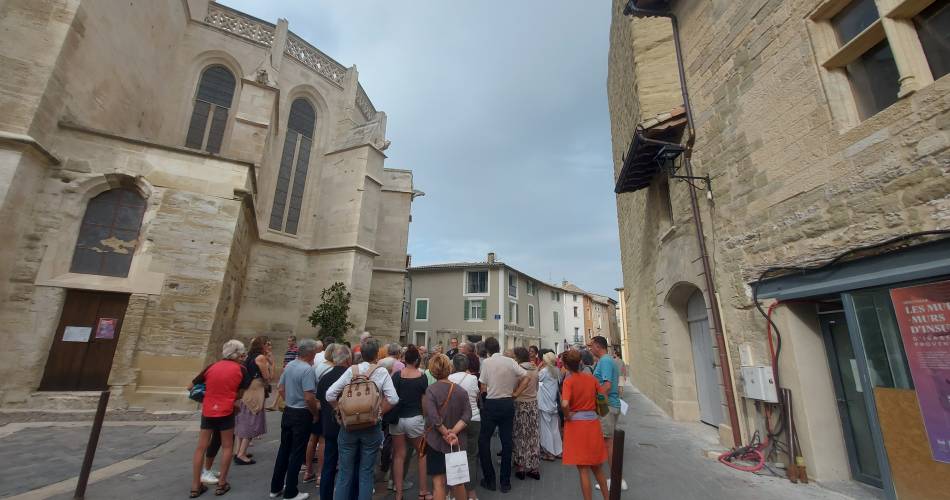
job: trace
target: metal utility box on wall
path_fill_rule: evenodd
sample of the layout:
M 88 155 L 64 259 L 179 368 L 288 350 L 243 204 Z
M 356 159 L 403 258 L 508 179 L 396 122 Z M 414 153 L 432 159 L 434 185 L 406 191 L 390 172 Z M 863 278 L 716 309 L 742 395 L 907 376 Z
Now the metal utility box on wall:
M 743 384 L 743 394 L 746 398 L 776 403 L 778 402 L 777 393 L 773 376 L 773 372 L 771 366 L 743 366 L 741 369 L 741 376 Z

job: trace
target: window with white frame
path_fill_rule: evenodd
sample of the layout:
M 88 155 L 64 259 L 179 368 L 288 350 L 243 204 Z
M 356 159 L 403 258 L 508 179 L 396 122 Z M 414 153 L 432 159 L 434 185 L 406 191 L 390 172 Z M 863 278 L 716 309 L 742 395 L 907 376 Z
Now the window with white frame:
M 530 304 L 528 306 L 528 326 L 532 328 L 536 327 L 535 326 L 534 313 L 534 306 Z
M 577 318 L 579 313 L 578 312 L 578 308 L 579 307 L 575 306 L 573 308 L 573 315 L 576 319 Z
M 574 330 L 574 342 L 577 343 L 581 341 L 580 337 L 579 328 L 580 327 L 575 327 Z
M 486 319 L 487 304 L 487 300 L 482 299 L 478 300 L 464 300 L 464 320 L 469 321 L 477 321 Z
M 512 273 L 508 273 L 508 295 L 511 297 L 518 297 L 518 283 L 517 276 Z
M 950 0 L 826 0 L 810 16 L 813 43 L 833 114 L 843 127 L 851 127 L 888 107 L 901 98 L 932 83 L 950 71 Z
M 427 346 L 427 331 L 413 331 L 414 338 L 413 343 L 417 346 Z
M 527 294 L 533 296 L 535 293 L 535 283 L 531 280 L 527 280 L 526 283 L 526 290 Z
M 553 322 L 554 330 L 555 332 L 559 331 L 559 316 L 558 311 L 553 311 Z
M 420 321 L 428 321 L 429 317 L 429 298 L 418 298 L 415 302 L 415 320 Z
M 519 320 L 518 315 L 519 317 L 519 308 L 517 302 L 509 302 L 508 313 L 508 323 L 517 324 Z
M 578 298 L 577 294 L 572 294 L 573 302 L 577 302 L 577 298 Z
M 480 270 L 476 271 L 467 271 L 466 276 L 465 293 L 470 295 L 479 294 L 488 294 L 489 286 L 489 274 L 487 270 Z

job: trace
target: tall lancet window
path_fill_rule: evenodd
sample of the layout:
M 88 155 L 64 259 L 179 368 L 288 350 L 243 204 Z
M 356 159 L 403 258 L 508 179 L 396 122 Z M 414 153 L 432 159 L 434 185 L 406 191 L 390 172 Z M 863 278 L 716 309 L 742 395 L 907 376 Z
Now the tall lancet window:
M 315 126 L 315 109 L 306 99 L 296 99 L 291 106 L 286 135 L 280 163 L 269 225 L 271 229 L 293 234 L 297 232 Z
M 196 93 L 194 107 L 186 138 L 185 147 L 204 150 L 215 154 L 220 152 L 235 89 L 236 78 L 228 69 L 220 65 L 215 65 L 207 67 L 202 74 Z

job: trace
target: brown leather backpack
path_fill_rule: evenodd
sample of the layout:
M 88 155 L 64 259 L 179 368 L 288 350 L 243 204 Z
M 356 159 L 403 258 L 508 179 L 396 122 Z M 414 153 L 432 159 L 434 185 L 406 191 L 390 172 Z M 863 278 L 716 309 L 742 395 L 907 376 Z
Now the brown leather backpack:
M 370 378 L 375 371 L 381 367 L 372 363 L 365 374 L 359 374 L 359 365 L 355 365 L 351 368 L 353 374 L 350 382 L 344 386 L 338 398 L 337 409 L 336 413 L 338 422 L 346 431 L 350 432 L 365 429 L 377 425 L 381 417 L 382 394 L 378 386 Z

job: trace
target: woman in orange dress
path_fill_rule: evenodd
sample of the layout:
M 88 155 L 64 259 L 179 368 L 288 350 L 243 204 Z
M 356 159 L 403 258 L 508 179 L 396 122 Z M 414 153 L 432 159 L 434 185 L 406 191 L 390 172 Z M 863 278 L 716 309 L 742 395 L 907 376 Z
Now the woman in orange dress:
M 581 370 L 581 356 L 578 351 L 572 350 L 563 354 L 564 365 L 570 373 L 563 383 L 561 404 L 565 414 L 563 456 L 563 464 L 576 466 L 580 476 L 583 498 L 587 500 L 592 500 L 592 491 L 589 473 L 592 473 L 600 486 L 603 497 L 607 500 L 608 490 L 605 474 L 600 466 L 607 460 L 607 454 L 599 419 L 595 410 L 596 404 L 597 380 L 591 375 Z

